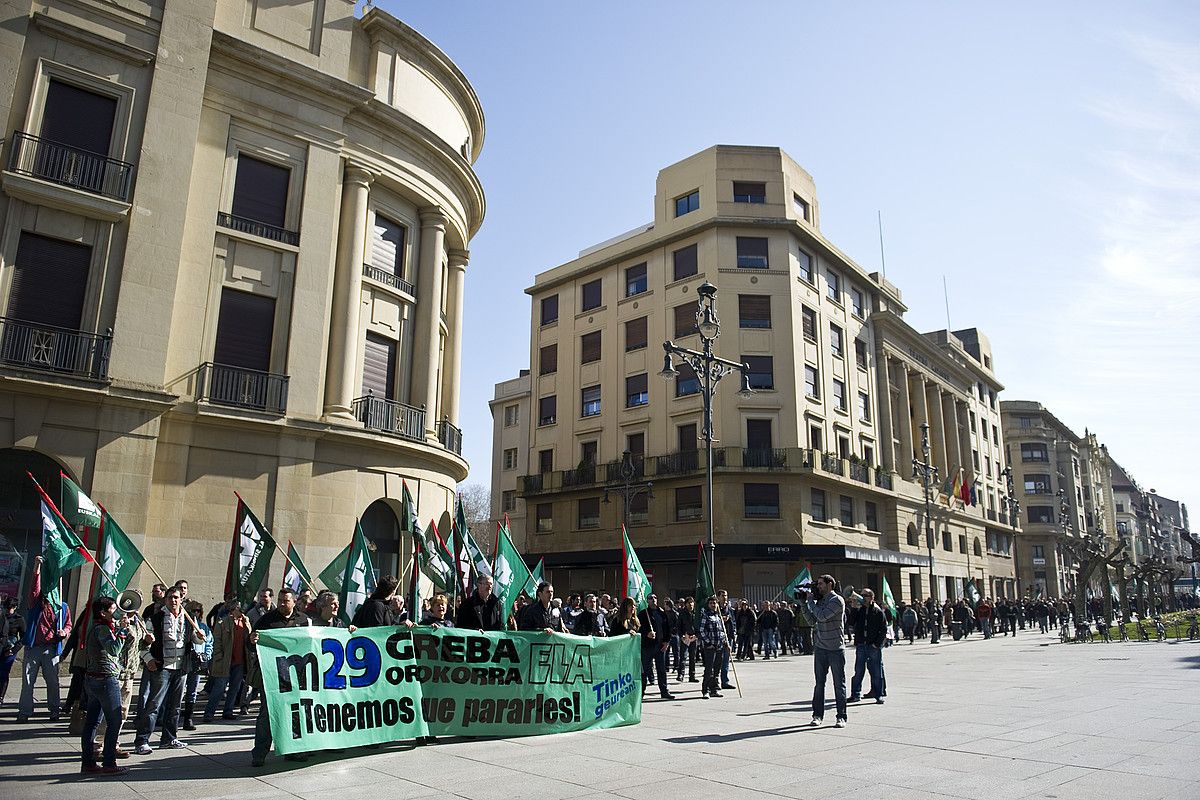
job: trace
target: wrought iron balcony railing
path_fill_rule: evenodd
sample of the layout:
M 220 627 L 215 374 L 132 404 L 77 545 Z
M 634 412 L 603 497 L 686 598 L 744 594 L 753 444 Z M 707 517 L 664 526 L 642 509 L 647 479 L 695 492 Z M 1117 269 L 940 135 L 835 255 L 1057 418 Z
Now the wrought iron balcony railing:
M 218 212 L 217 219 L 218 226 L 292 246 L 298 246 L 300 239 L 299 231 L 293 231 L 246 218 L 223 212 Z
M 425 441 L 425 411 L 402 403 L 375 396 L 371 392 L 352 401 L 352 411 L 356 419 L 362 423 L 368 430 L 375 430 L 418 441 Z
M 7 365 L 45 372 L 63 374 L 103 381 L 108 380 L 108 370 L 112 339 L 111 329 L 105 334 L 95 334 L 4 317 L 0 317 L 0 361 Z
M 447 420 L 442 420 L 437 426 L 438 441 L 448 450 L 461 455 L 462 449 L 462 431 Z
M 251 409 L 281 415 L 286 412 L 289 376 L 232 366 L 206 362 L 198 367 L 196 399 L 219 405 Z
M 372 280 L 379 282 L 397 289 L 415 298 L 415 286 L 410 282 L 386 270 L 377 267 L 368 263 L 363 263 L 363 275 Z
M 11 172 L 32 177 L 128 203 L 130 195 L 134 165 L 129 163 L 48 140 L 19 131 L 14 131 L 8 168 Z

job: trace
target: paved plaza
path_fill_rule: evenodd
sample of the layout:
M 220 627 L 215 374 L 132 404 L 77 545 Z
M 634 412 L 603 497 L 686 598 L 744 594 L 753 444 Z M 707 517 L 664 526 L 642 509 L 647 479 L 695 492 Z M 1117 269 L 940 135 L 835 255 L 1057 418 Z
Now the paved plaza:
M 1027 635 L 1017 638 L 895 646 L 887 651 L 888 703 L 852 706 L 847 729 L 834 730 L 832 709 L 823 728 L 810 728 L 811 658 L 797 657 L 737 664 L 744 696 L 702 701 L 697 684 L 672 684 L 677 701 L 647 701 L 641 725 L 610 730 L 504 740 L 447 740 L 419 748 L 404 744 L 289 763 L 272 756 L 264 770 L 248 766 L 252 722 L 208 724 L 187 737 L 191 748 L 128 759 L 133 771 L 122 781 L 79 777 L 78 742 L 65 736 L 65 726 L 37 722 L 16 726 L 12 703 L 0 713 L 0 798 L 96 798 L 241 798 L 458 797 L 484 800 L 522 795 L 543 800 L 729 800 L 752 797 L 881 799 L 946 798 L 989 800 L 1104 798 L 1200 799 L 1200 703 L 1200 643 L 1059 645 L 1049 636 Z

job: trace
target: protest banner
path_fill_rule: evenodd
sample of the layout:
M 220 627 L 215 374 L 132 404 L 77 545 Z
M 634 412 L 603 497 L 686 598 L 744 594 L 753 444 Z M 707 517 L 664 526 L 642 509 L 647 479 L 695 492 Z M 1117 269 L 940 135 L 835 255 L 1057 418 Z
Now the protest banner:
M 640 638 L 632 636 L 601 638 L 527 632 L 487 632 L 446 628 L 368 628 L 351 633 L 341 628 L 305 627 L 260 631 L 257 646 L 276 751 L 285 755 L 332 748 L 345 748 L 428 736 L 518 736 L 614 727 L 641 722 Z

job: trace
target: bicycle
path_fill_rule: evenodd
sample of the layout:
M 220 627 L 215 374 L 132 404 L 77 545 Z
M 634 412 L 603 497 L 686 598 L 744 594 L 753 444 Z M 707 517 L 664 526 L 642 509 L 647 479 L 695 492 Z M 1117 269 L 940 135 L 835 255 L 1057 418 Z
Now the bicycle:
M 1060 628 L 1059 635 L 1060 639 L 1060 643 L 1067 643 L 1071 641 L 1071 632 L 1069 624 L 1063 623 Z

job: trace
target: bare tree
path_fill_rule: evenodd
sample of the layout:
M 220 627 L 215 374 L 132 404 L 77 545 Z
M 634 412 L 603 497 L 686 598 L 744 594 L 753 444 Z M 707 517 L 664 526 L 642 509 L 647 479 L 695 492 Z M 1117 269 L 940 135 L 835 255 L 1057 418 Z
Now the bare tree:
M 491 513 L 492 497 L 490 488 L 482 484 L 465 484 L 459 487 L 468 528 L 476 542 L 488 557 L 492 556 L 493 538 L 491 531 L 492 524 Z

